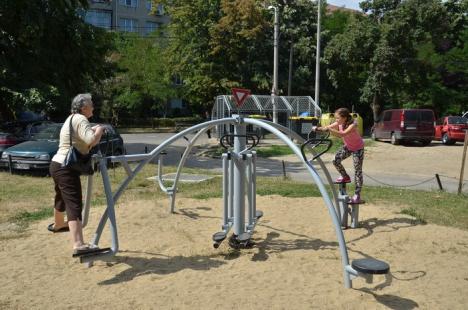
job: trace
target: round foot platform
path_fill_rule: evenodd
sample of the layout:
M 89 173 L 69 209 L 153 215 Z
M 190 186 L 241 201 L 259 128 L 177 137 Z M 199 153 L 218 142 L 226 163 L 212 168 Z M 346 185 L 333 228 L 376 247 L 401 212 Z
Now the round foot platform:
M 229 239 L 229 246 L 234 249 L 249 249 L 253 247 L 254 246 L 254 242 L 250 240 L 250 235 L 246 233 L 244 233 L 239 236 L 237 236 L 233 234 Z
M 389 271 L 390 267 L 386 262 L 375 259 L 356 259 L 358 260 L 353 260 L 351 265 L 353 269 L 354 269 L 359 272 L 366 274 L 387 274 Z
M 214 234 L 212 238 L 214 242 L 222 242 L 226 237 L 226 233 L 224 232 L 218 232 Z

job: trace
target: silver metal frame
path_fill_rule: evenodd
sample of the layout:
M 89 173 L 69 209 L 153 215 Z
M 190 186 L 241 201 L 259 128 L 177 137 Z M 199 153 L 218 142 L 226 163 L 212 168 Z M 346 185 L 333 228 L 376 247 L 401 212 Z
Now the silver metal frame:
M 175 196 L 178 178 L 187 157 L 196 140 L 209 128 L 219 125 L 234 125 L 238 134 L 242 135 L 245 131 L 245 124 L 254 125 L 269 131 L 285 143 L 305 166 L 321 193 L 335 229 L 341 255 L 344 284 L 346 288 L 351 288 L 351 280 L 358 276 L 364 276 L 350 266 L 345 240 L 341 226 L 338 198 L 332 184 L 330 175 L 323 162 L 317 159 L 326 176 L 327 181 L 331 186 L 335 204 L 330 197 L 321 178 L 311 162 L 305 161 L 299 148 L 285 133 L 294 137 L 299 141 L 305 141 L 301 137 L 287 128 L 271 122 L 236 116 L 209 121 L 186 129 L 166 140 L 148 154 L 125 155 L 105 157 L 100 158 L 101 174 L 103 181 L 107 204 L 107 208 L 102 215 L 95 233 L 92 243 L 97 246 L 107 220 L 109 218 L 112 245 L 110 253 L 88 257 L 84 257 L 81 261 L 90 263 L 95 260 L 114 255 L 118 252 L 118 238 L 115 211 L 115 204 L 129 184 L 146 164 L 158 156 L 169 146 L 180 138 L 184 138 L 187 134 L 199 131 L 189 143 L 179 165 L 176 178 L 172 186 L 166 191 L 171 198 L 171 211 L 174 212 Z M 223 198 L 225 205 L 224 210 L 228 216 L 223 218 L 223 225 L 230 225 L 229 218 L 234 216 L 234 233 L 240 233 L 244 231 L 244 199 L 245 165 L 236 163 L 232 159 L 227 164 L 227 155 L 223 155 L 223 172 L 230 170 L 229 176 L 223 176 L 223 190 L 230 194 Z M 127 177 L 113 193 L 107 170 L 107 160 L 121 163 L 127 173 Z M 245 140 L 236 138 L 234 150 L 238 154 L 245 150 Z M 248 188 L 248 195 L 255 196 L 255 187 Z M 129 162 L 139 162 L 134 169 L 129 166 Z M 255 160 L 250 157 L 252 168 L 248 169 L 255 169 Z M 88 186 L 92 188 L 92 181 L 88 180 Z M 255 178 L 248 181 L 255 185 Z M 89 204 L 87 203 L 88 210 L 85 214 L 89 213 Z M 86 193 L 91 193 L 89 187 Z

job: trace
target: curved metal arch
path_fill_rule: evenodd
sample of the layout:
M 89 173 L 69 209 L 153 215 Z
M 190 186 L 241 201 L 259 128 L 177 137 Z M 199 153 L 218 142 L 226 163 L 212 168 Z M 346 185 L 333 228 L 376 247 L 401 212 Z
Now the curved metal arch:
M 179 180 L 182 169 L 191 150 L 200 136 L 210 128 L 211 126 L 200 130 L 195 137 L 193 137 L 181 158 L 172 187 L 169 189 L 173 191 L 170 195 L 171 202 L 170 211 L 173 213 L 175 210 L 175 203 L 177 184 Z M 338 218 L 341 218 L 338 198 L 338 194 L 336 190 L 335 186 L 333 186 L 333 181 L 329 172 L 321 158 L 317 158 L 316 160 L 319 164 L 321 168 L 324 173 L 332 192 L 335 204 L 336 211 L 338 215 Z M 279 124 L 269 121 L 265 120 L 261 120 L 261 121 L 277 129 L 300 142 L 300 143 L 304 143 L 306 140 L 298 134 L 290 129 Z M 314 153 L 315 153 L 310 147 L 308 148 Z
M 93 244 L 97 245 L 106 222 L 109 216 L 111 220 L 112 246 L 112 254 L 116 254 L 118 250 L 118 240 L 116 223 L 114 207 L 116 202 L 123 192 L 139 171 L 148 163 L 174 142 L 188 134 L 206 128 L 218 125 L 225 124 L 245 123 L 254 125 L 268 130 L 279 138 L 292 149 L 301 162 L 305 164 L 313 179 L 320 191 L 327 207 L 334 226 L 340 249 L 342 259 L 344 282 L 347 288 L 351 287 L 351 283 L 350 274 L 347 269 L 350 265 L 343 233 L 333 204 L 320 177 L 313 166 L 309 163 L 305 161 L 299 149 L 287 136 L 274 126 L 259 120 L 234 116 L 233 117 L 210 121 L 190 127 L 173 136 L 165 141 L 148 154 L 144 155 L 132 155 L 112 156 L 108 158 L 113 162 L 123 162 L 128 169 L 127 161 L 141 161 L 133 171 L 127 170 L 128 176 L 119 187 L 115 194 L 112 193 L 106 167 L 104 167 L 102 175 L 106 194 L 107 207 L 101 218 L 93 240 Z M 101 158 L 101 162 L 104 162 L 105 158 Z
M 299 159 L 305 164 L 311 175 L 315 183 L 318 187 L 321 193 L 328 210 L 333 223 L 338 241 L 342 259 L 343 274 L 345 285 L 348 289 L 351 285 L 350 275 L 346 269 L 349 264 L 349 257 L 348 257 L 346 245 L 340 222 L 335 208 L 321 179 L 314 167 L 303 159 L 300 149 L 284 134 L 274 127 L 261 121 L 248 118 L 244 118 L 243 122 L 265 128 L 282 140 L 290 147 Z
M 311 174 L 315 184 L 318 186 L 326 205 L 335 228 L 335 232 L 339 243 L 340 251 L 342 255 L 342 261 L 345 285 L 350 285 L 350 278 L 346 268 L 349 264 L 346 246 L 339 219 L 340 217 L 339 213 L 340 213 L 336 190 L 332 184 L 332 180 L 328 170 L 320 158 L 317 159 L 331 187 L 335 202 L 335 206 L 332 202 L 328 194 L 320 177 L 311 163 L 305 161 L 299 149 L 282 131 L 286 132 L 295 138 L 299 141 L 305 141 L 301 136 L 285 127 L 275 123 L 263 120 L 259 120 L 235 116 L 232 118 L 228 118 L 223 120 L 237 120 L 231 123 L 241 122 L 254 125 L 255 125 L 270 131 L 283 141 L 287 145 L 291 148 L 298 158 L 304 163 Z M 210 127 L 207 121 L 205 130 L 202 130 L 195 136 L 187 147 L 182 158 L 177 171 L 177 175 L 172 187 L 174 190 L 171 199 L 171 212 L 174 212 L 175 200 L 175 191 L 180 173 L 187 157 L 191 149 L 198 138 L 202 133 Z

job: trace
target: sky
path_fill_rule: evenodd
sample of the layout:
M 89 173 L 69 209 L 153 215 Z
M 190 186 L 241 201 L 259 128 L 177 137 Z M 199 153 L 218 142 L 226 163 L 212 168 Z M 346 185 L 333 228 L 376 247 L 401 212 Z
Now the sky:
M 363 0 L 328 0 L 327 2 L 334 5 L 339 6 L 344 6 L 347 8 L 353 9 L 360 10 L 359 6 L 359 2 Z

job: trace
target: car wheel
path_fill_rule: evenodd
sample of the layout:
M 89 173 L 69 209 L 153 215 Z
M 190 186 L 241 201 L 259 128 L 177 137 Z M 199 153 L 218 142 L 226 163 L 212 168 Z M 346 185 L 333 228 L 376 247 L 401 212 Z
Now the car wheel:
M 391 136 L 391 144 L 394 145 L 398 145 L 400 143 L 398 139 L 396 137 L 395 133 L 392 133 Z
M 423 140 L 422 143 L 423 146 L 427 146 L 430 145 L 431 141 L 432 140 Z
M 451 141 L 447 133 L 444 133 L 442 137 L 442 143 L 445 145 L 450 145 L 451 143 Z

